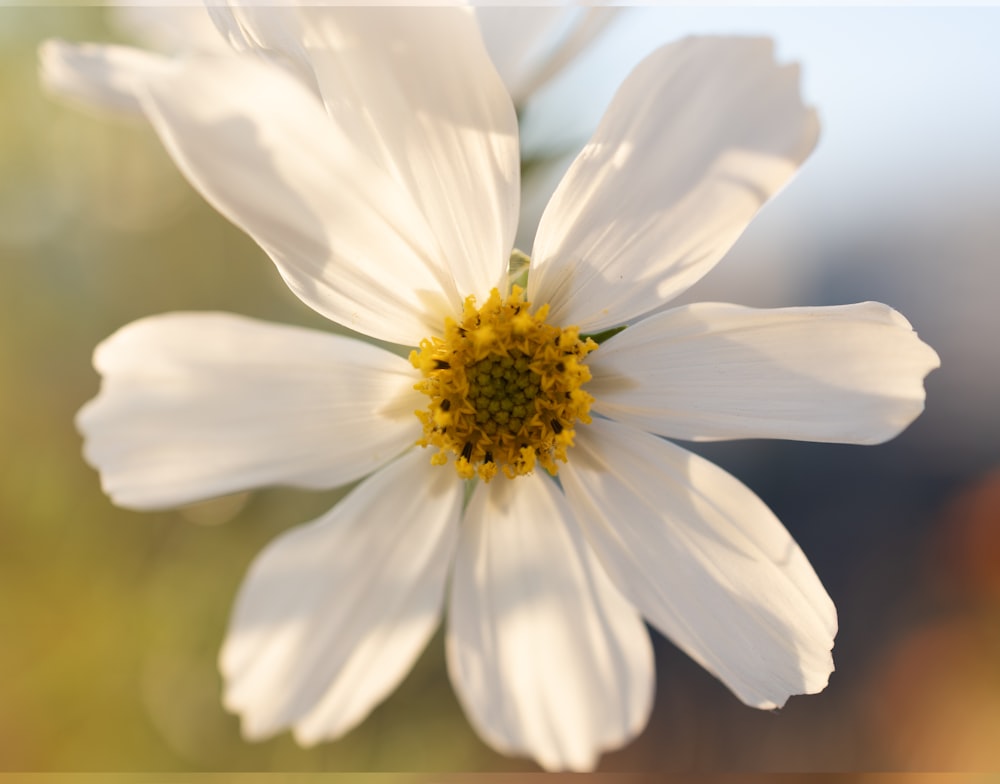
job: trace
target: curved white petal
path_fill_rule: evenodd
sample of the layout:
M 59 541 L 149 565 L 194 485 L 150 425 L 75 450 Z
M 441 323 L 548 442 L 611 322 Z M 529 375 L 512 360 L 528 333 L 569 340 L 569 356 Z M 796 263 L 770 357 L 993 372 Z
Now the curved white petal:
M 39 65 L 41 82 L 50 91 L 86 107 L 141 117 L 142 111 L 136 92 L 141 84 L 167 72 L 170 67 L 170 60 L 164 56 L 130 47 L 114 45 L 72 44 L 51 38 L 39 46 Z
M 595 398 L 594 411 L 669 437 L 703 440 L 729 438 L 778 438 L 871 444 L 893 438 L 922 412 L 925 398 L 923 378 L 940 363 L 934 350 L 921 341 L 901 314 L 880 303 L 869 302 L 854 305 L 760 310 L 721 303 L 701 303 L 671 310 L 644 319 L 605 342 L 587 361 L 594 377 L 586 388 Z
M 222 3 L 212 3 L 207 6 L 208 13 L 217 31 L 233 50 L 240 52 L 251 52 L 285 68 L 319 97 L 319 89 L 306 44 L 301 12 L 294 8 L 295 3 L 264 3 L 229 1 Z
M 641 619 L 609 582 L 581 535 L 557 486 L 547 476 L 535 475 L 478 486 L 467 508 L 452 581 L 446 642 L 449 671 L 461 703 L 478 733 L 500 752 L 530 755 L 546 769 L 590 770 L 595 766 L 600 752 L 620 746 L 639 733 L 647 721 L 652 702 L 654 674 L 650 640 Z
M 404 678 L 437 626 L 458 530 L 463 485 L 452 472 L 431 466 L 425 452 L 415 449 L 368 478 L 328 513 L 312 523 L 292 529 L 273 541 L 253 562 L 239 593 L 220 658 L 226 708 L 241 715 L 243 735 L 256 740 L 293 726 L 297 741 L 308 745 L 344 734 L 364 719 Z
M 600 7 L 556 6 L 490 6 L 476 5 L 475 11 L 486 47 L 515 104 L 519 106 L 528 100 L 531 94 L 565 67 L 602 33 L 622 9 Z
M 465 295 L 474 294 L 482 301 L 501 280 L 512 248 L 519 202 L 517 122 L 512 103 L 483 46 L 473 16 L 464 8 L 238 7 L 218 10 L 223 26 L 247 48 L 287 62 L 319 93 L 347 152 L 384 176 L 399 200 L 420 216 L 429 230 L 415 249 L 427 257 L 420 263 L 439 268 L 454 281 L 447 291 L 452 305 L 460 307 Z M 410 337 L 411 344 L 425 335 Z M 376 256 L 370 263 L 383 264 Z
M 136 509 L 164 508 L 263 485 L 286 484 L 312 488 L 332 487 L 357 479 L 393 458 L 419 437 L 420 425 L 413 414 L 423 397 L 412 389 L 414 374 L 406 361 L 379 348 L 349 338 L 296 327 L 275 325 L 225 313 L 176 313 L 147 318 L 125 326 L 95 349 L 94 364 L 103 377 L 100 393 L 80 410 L 76 424 L 85 438 L 85 457 L 100 471 L 104 489 L 118 505 Z
M 833 668 L 831 650 L 837 625 L 835 608 L 800 549 L 770 510 L 745 486 L 713 464 L 666 441 L 618 423 L 599 419 L 577 430 L 577 444 L 559 473 L 570 505 L 591 544 L 615 584 L 652 624 L 723 682 L 746 704 L 764 709 L 781 706 L 789 695 L 822 691 Z
M 814 111 L 803 106 L 798 93 L 798 68 L 775 65 L 771 42 L 765 39 L 690 38 L 657 50 L 637 66 L 618 91 L 595 134 L 564 178 L 543 216 L 532 253 L 534 268 L 528 281 L 531 302 L 552 304 L 551 319 L 556 323 L 579 325 L 584 332 L 597 332 L 655 310 L 706 274 L 732 245 L 761 205 L 790 178 L 817 142 L 818 124 Z
M 234 56 L 185 59 L 172 76 L 151 83 L 143 101 L 148 115 L 172 156 L 193 185 L 220 211 L 249 234 L 268 252 L 287 284 L 304 302 L 333 320 L 376 338 L 411 345 L 440 324 L 443 315 L 454 311 L 451 300 L 457 297 L 448 275 L 433 256 L 427 226 L 411 201 L 403 197 L 385 175 L 353 151 L 313 95 L 289 74 L 265 63 Z

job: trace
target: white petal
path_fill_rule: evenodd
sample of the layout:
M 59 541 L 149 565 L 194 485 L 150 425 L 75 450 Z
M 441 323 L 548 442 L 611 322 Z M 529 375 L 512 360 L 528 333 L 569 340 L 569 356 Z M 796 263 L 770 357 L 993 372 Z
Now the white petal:
M 472 293 L 481 300 L 501 281 L 513 243 L 518 207 L 519 174 L 516 117 L 509 97 L 482 44 L 474 18 L 463 8 L 226 8 L 219 13 L 232 15 L 228 28 L 236 27 L 246 46 L 273 57 L 279 55 L 314 85 L 343 138 L 344 148 L 389 179 L 398 199 L 419 215 L 430 229 L 419 250 L 428 257 L 420 263 L 439 267 L 453 279 L 453 306 Z
M 437 627 L 458 529 L 463 485 L 452 472 L 431 466 L 424 450 L 413 450 L 362 483 L 327 514 L 312 523 L 292 529 L 271 543 L 254 561 L 241 588 L 219 662 L 225 681 L 225 706 L 241 715 L 243 735 L 255 740 L 292 726 L 299 743 L 310 744 L 342 735 L 363 720 L 403 679 Z
M 43 42 L 39 48 L 40 79 L 47 89 L 85 107 L 140 117 L 143 112 L 135 92 L 139 85 L 166 72 L 170 65 L 169 59 L 160 55 L 125 46 L 85 44 L 76 45 L 53 39 Z
M 597 419 L 590 426 L 577 428 L 577 444 L 559 475 L 573 512 L 614 583 L 652 624 L 723 682 L 746 704 L 761 708 L 781 707 L 789 695 L 822 691 L 833 668 L 831 650 L 837 626 L 835 608 L 800 549 L 770 510 L 745 486 L 713 464 L 666 441 L 618 423 Z
M 607 341 L 587 360 L 594 378 L 586 388 L 596 399 L 594 410 L 610 418 L 626 421 L 650 431 L 672 437 L 701 440 L 728 438 L 775 438 L 856 443 L 879 443 L 895 436 L 922 412 L 924 404 L 923 378 L 940 363 L 935 352 L 920 340 L 901 314 L 880 303 L 869 302 L 856 305 L 759 310 L 721 303 L 702 303 L 667 311 L 639 322 Z
M 597 7 L 582 8 L 574 6 L 479 6 L 474 7 L 486 47 L 516 105 L 521 105 L 543 84 L 565 67 L 604 31 L 621 9 Z
M 206 9 L 217 31 L 230 47 L 239 52 L 251 52 L 275 64 L 285 68 L 319 97 L 319 89 L 306 45 L 303 27 L 302 12 L 288 9 L 295 3 L 278 3 L 262 4 L 230 0 L 224 4 L 212 3 Z
M 475 294 L 481 303 L 504 277 L 516 229 L 519 206 L 519 160 L 517 121 L 512 102 L 483 45 L 473 16 L 461 8 L 340 8 L 333 26 L 342 49 L 335 54 L 329 48 L 313 50 L 313 63 L 329 112 L 345 127 L 350 127 L 354 144 L 393 171 L 396 181 L 411 195 L 432 228 L 438 243 L 436 251 L 452 274 L 461 296 Z M 330 14 L 308 8 L 310 29 L 323 40 L 329 40 Z
M 414 373 L 405 360 L 361 341 L 296 327 L 273 325 L 233 315 L 176 313 L 142 319 L 121 329 L 96 348 L 94 363 L 103 378 L 101 392 L 80 411 L 76 424 L 85 437 L 85 457 L 100 471 L 105 491 L 121 506 L 137 509 L 163 508 L 264 485 L 286 484 L 312 488 L 333 487 L 364 476 L 415 442 L 421 427 L 413 414 L 423 397 L 412 389 Z
M 706 274 L 732 245 L 761 205 L 790 178 L 815 144 L 819 127 L 814 111 L 803 107 L 798 92 L 798 69 L 793 66 L 779 67 L 773 62 L 771 41 L 763 39 L 691 38 L 659 49 L 640 63 L 619 89 L 597 131 L 560 184 L 542 219 L 532 254 L 536 266 L 529 278 L 529 297 L 535 303 L 551 302 L 551 319 L 556 323 L 579 325 L 584 332 L 597 332 L 658 308 Z
M 228 45 L 213 24 L 204 4 L 180 0 L 169 2 L 159 2 L 155 5 L 136 4 L 130 0 L 115 0 L 109 6 L 109 12 L 116 26 L 134 38 L 139 40 L 149 47 L 168 53 L 195 51 L 225 51 Z
M 479 734 L 500 752 L 530 755 L 546 769 L 592 770 L 600 752 L 620 746 L 640 732 L 648 719 L 653 693 L 653 659 L 648 635 L 638 615 L 612 586 L 580 534 L 558 487 L 546 477 L 535 475 L 478 486 L 466 512 L 452 582 L 446 643 L 449 671 L 462 705 Z
M 313 95 L 288 73 L 260 62 L 231 56 L 217 58 L 195 57 L 184 60 L 174 75 L 151 84 L 145 102 L 147 113 L 179 167 L 210 202 L 257 241 L 271 257 L 285 281 L 302 300 L 331 319 L 371 336 L 410 345 L 439 325 L 442 315 L 453 311 L 446 273 L 427 250 L 427 228 L 411 202 L 402 197 L 385 176 L 352 151 Z

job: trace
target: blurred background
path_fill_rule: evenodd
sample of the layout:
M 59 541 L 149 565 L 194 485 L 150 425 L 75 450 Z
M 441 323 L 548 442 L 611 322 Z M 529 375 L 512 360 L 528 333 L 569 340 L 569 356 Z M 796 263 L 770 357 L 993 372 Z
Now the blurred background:
M 801 62 L 805 95 L 820 111 L 824 131 L 819 147 L 794 181 L 765 209 L 722 264 L 683 298 L 766 306 L 821 305 L 879 299 L 902 311 L 943 362 L 927 381 L 927 411 L 909 430 L 888 445 L 864 447 L 753 441 L 695 447 L 742 479 L 772 507 L 801 544 L 838 607 L 837 670 L 822 695 L 794 698 L 777 714 L 753 711 L 656 634 L 658 694 L 650 725 L 636 743 L 603 759 L 603 770 L 678 771 L 994 770 L 1000 768 L 1000 324 L 1000 179 L 999 8 L 700 8 L 625 9 L 587 56 L 540 92 L 522 114 L 525 145 L 537 155 L 558 153 L 585 137 L 628 69 L 657 45 L 690 33 L 764 34 L 775 38 L 780 58 Z M 534 770 L 531 763 L 496 756 L 471 731 L 447 683 L 440 634 L 400 689 L 347 738 L 304 751 L 287 734 L 260 745 L 241 741 L 236 720 L 221 709 L 215 660 L 233 597 L 248 562 L 274 535 L 327 509 L 339 495 L 269 489 L 165 513 L 137 514 L 113 508 L 83 458 L 72 416 L 99 386 L 89 359 L 95 344 L 134 318 L 171 310 L 223 310 L 329 330 L 331 326 L 292 297 L 261 250 L 207 206 L 184 182 L 147 126 L 72 109 L 44 94 L 37 81 L 36 47 L 45 38 L 128 41 L 128 32 L 111 8 L 1 6 L 0 11 L 0 680 L 0 770 L 498 770 Z

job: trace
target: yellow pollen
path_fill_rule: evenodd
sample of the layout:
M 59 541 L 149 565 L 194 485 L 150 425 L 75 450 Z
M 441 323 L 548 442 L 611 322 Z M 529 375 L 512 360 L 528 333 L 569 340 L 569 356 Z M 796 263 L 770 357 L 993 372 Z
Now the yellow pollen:
M 430 397 L 429 408 L 415 412 L 425 428 L 418 445 L 437 447 L 431 463 L 443 466 L 451 453 L 459 476 L 489 481 L 500 471 L 509 478 L 532 472 L 538 464 L 554 475 L 557 471 L 556 460 L 566 462 L 566 449 L 572 445 L 577 421 L 588 423 L 593 398 L 580 387 L 592 377 L 583 359 L 598 346 L 591 338 L 580 339 L 578 327 L 559 328 L 545 323 L 549 308 L 545 304 L 532 313 L 520 287 L 514 286 L 505 301 L 495 287 L 482 307 L 477 308 L 473 295 L 465 300 L 461 322 L 446 318 L 443 337 L 424 339 L 408 358 L 424 377 L 414 387 Z

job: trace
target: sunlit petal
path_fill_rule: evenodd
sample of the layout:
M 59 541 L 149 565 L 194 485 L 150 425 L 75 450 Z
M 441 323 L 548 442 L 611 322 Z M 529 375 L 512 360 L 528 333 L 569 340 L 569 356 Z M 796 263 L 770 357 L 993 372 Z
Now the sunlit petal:
M 475 294 L 481 302 L 502 277 L 515 234 L 519 199 L 517 123 L 513 105 L 482 44 L 474 17 L 464 8 L 234 7 L 216 10 L 217 18 L 239 45 L 285 63 L 318 93 L 352 155 L 365 158 L 371 167 L 388 176 L 400 199 L 405 197 L 429 227 L 430 236 L 423 240 L 426 264 L 441 266 L 454 280 L 452 298 Z
M 96 348 L 94 364 L 103 377 L 101 392 L 80 411 L 76 422 L 85 439 L 85 456 L 100 471 L 104 489 L 118 505 L 138 509 L 164 508 L 263 485 L 285 484 L 313 488 L 333 487 L 361 477 L 391 459 L 416 440 L 420 428 L 412 412 L 420 402 L 407 361 L 357 340 L 296 327 L 273 325 L 234 315 L 177 313 L 147 318 L 124 327 Z
M 750 490 L 714 464 L 661 439 L 612 421 L 597 420 L 577 432 L 578 444 L 560 475 L 567 498 L 589 541 L 617 587 L 653 625 L 729 687 L 744 702 L 759 709 L 781 706 L 790 695 L 822 691 L 833 668 L 831 650 L 837 627 L 835 608 L 802 552 L 772 512 Z
M 580 534 L 558 487 L 543 474 L 498 481 L 477 489 L 467 509 L 452 582 L 447 640 L 449 670 L 458 695 L 472 723 L 488 742 L 502 752 L 530 755 L 547 769 L 589 770 L 595 766 L 599 752 L 625 744 L 644 727 L 651 707 L 653 688 L 653 661 L 648 635 L 639 617 L 612 586 Z
M 164 56 L 130 47 L 113 45 L 74 44 L 52 39 L 44 42 L 39 49 L 40 79 L 47 89 L 85 107 L 139 116 L 143 112 L 135 91 L 149 79 L 164 74 L 170 67 L 170 60 Z
M 641 321 L 608 340 L 589 362 L 594 377 L 586 389 L 596 397 L 595 411 L 663 435 L 688 439 L 771 438 L 877 444 L 895 436 L 922 412 L 925 398 L 923 378 L 940 363 L 935 352 L 919 339 L 903 316 L 885 305 L 871 302 L 846 306 L 761 310 L 720 303 L 701 303 L 664 312 Z
M 463 486 L 453 475 L 434 469 L 417 449 L 368 478 L 327 514 L 312 523 L 291 530 L 272 542 L 254 561 L 241 587 L 219 663 L 226 682 L 225 705 L 241 715 L 243 733 L 250 738 L 263 738 L 292 726 L 299 743 L 310 744 L 342 735 L 358 723 L 403 680 L 437 626 L 458 529 Z
M 709 271 L 722 257 L 765 201 L 790 178 L 815 145 L 819 126 L 814 112 L 801 104 L 796 66 L 776 66 L 769 39 L 691 38 L 656 50 L 631 73 L 618 91 L 595 134 L 566 175 L 542 217 L 532 255 L 534 266 L 528 285 L 531 301 L 552 303 L 552 318 L 594 333 L 658 309 Z

